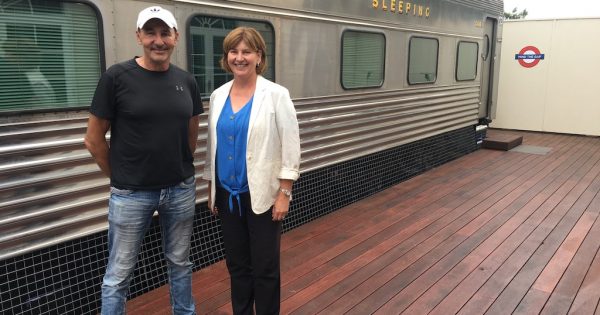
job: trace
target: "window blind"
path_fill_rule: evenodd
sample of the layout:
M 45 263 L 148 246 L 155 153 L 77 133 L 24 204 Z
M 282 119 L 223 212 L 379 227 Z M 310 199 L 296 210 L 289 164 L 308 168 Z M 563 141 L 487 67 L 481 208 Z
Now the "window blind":
M 90 6 L 79 3 L 56 1 L 29 0 L 27 1 L 0 1 L 0 111 L 16 111 L 32 109 L 45 109 L 52 110 L 61 108 L 89 106 L 101 71 L 98 18 Z
M 347 31 L 343 34 L 342 43 L 342 84 L 344 88 L 378 87 L 382 85 L 384 78 L 385 38 L 383 34 L 372 33 L 352 31 Z

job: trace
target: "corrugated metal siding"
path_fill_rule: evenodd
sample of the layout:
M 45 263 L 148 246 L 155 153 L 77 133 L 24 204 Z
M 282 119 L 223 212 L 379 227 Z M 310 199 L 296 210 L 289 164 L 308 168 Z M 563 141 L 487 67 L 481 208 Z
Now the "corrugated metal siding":
M 0 232 L 0 260 L 107 229 L 107 214 L 108 180 L 102 176 L 83 144 L 87 120 L 87 113 L 81 112 L 55 118 L 47 115 L 40 118 L 33 117 L 18 123 L 0 123 Z M 310 98 L 295 100 L 301 131 L 302 159 L 302 173 L 452 130 L 476 124 L 477 120 L 479 89 L 478 85 L 461 87 L 420 88 L 398 91 L 363 93 L 329 97 Z M 202 173 L 206 140 L 206 118 L 203 116 L 196 155 L 197 175 Z M 198 203 L 206 200 L 206 182 L 198 180 Z
M 503 14 L 504 10 L 503 1 L 495 0 L 453 0 L 449 2 L 452 2 L 462 4 L 471 8 L 476 8 L 494 12 L 498 14 L 499 16 Z
M 319 98 L 298 100 L 296 103 L 301 130 L 302 162 L 302 170 L 307 171 L 348 160 L 424 138 L 477 123 L 477 106 L 479 94 L 479 86 L 471 87 L 425 88 L 379 93 L 348 95 L 325 99 Z
M 91 233 L 106 228 L 106 214 L 107 180 L 102 177 L 83 144 L 87 118 L 86 113 L 76 113 L 67 118 L 55 118 L 50 115 L 40 117 L 33 116 L 35 120 L 27 122 L 0 124 L 0 224 L 0 259 L 12 256 L 85 234 Z

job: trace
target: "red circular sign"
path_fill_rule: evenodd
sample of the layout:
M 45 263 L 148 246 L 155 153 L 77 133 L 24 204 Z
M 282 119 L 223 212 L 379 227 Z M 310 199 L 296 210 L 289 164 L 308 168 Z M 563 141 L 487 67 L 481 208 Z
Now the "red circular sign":
M 519 55 L 540 55 L 541 53 L 539 49 L 537 47 L 533 46 L 525 46 L 519 53 Z M 520 65 L 524 67 L 529 68 L 536 66 L 540 61 L 540 59 L 519 59 L 518 61 Z

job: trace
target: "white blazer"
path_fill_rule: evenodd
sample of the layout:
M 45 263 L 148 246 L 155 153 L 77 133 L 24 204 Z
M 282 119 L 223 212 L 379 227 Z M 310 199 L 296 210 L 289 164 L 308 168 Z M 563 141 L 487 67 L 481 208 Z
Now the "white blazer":
M 274 203 L 279 191 L 279 179 L 287 179 L 295 181 L 299 177 L 300 149 L 299 129 L 295 109 L 287 89 L 258 75 L 249 121 L 246 158 L 248 182 L 253 211 L 257 214 L 265 213 Z M 212 202 L 210 206 L 214 206 L 216 186 L 214 169 L 217 144 L 216 125 L 232 86 L 233 80 L 215 90 L 211 95 L 208 122 L 207 157 L 204 168 L 203 178 L 212 181 L 210 194 Z

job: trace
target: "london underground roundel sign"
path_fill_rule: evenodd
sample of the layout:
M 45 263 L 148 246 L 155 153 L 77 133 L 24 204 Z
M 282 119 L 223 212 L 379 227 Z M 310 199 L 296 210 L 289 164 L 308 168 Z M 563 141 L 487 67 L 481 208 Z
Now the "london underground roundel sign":
M 521 49 L 519 53 L 515 55 L 515 60 L 518 60 L 519 64 L 524 67 L 529 68 L 536 66 L 540 61 L 544 59 L 544 54 L 542 54 L 538 48 L 534 46 L 526 46 Z

